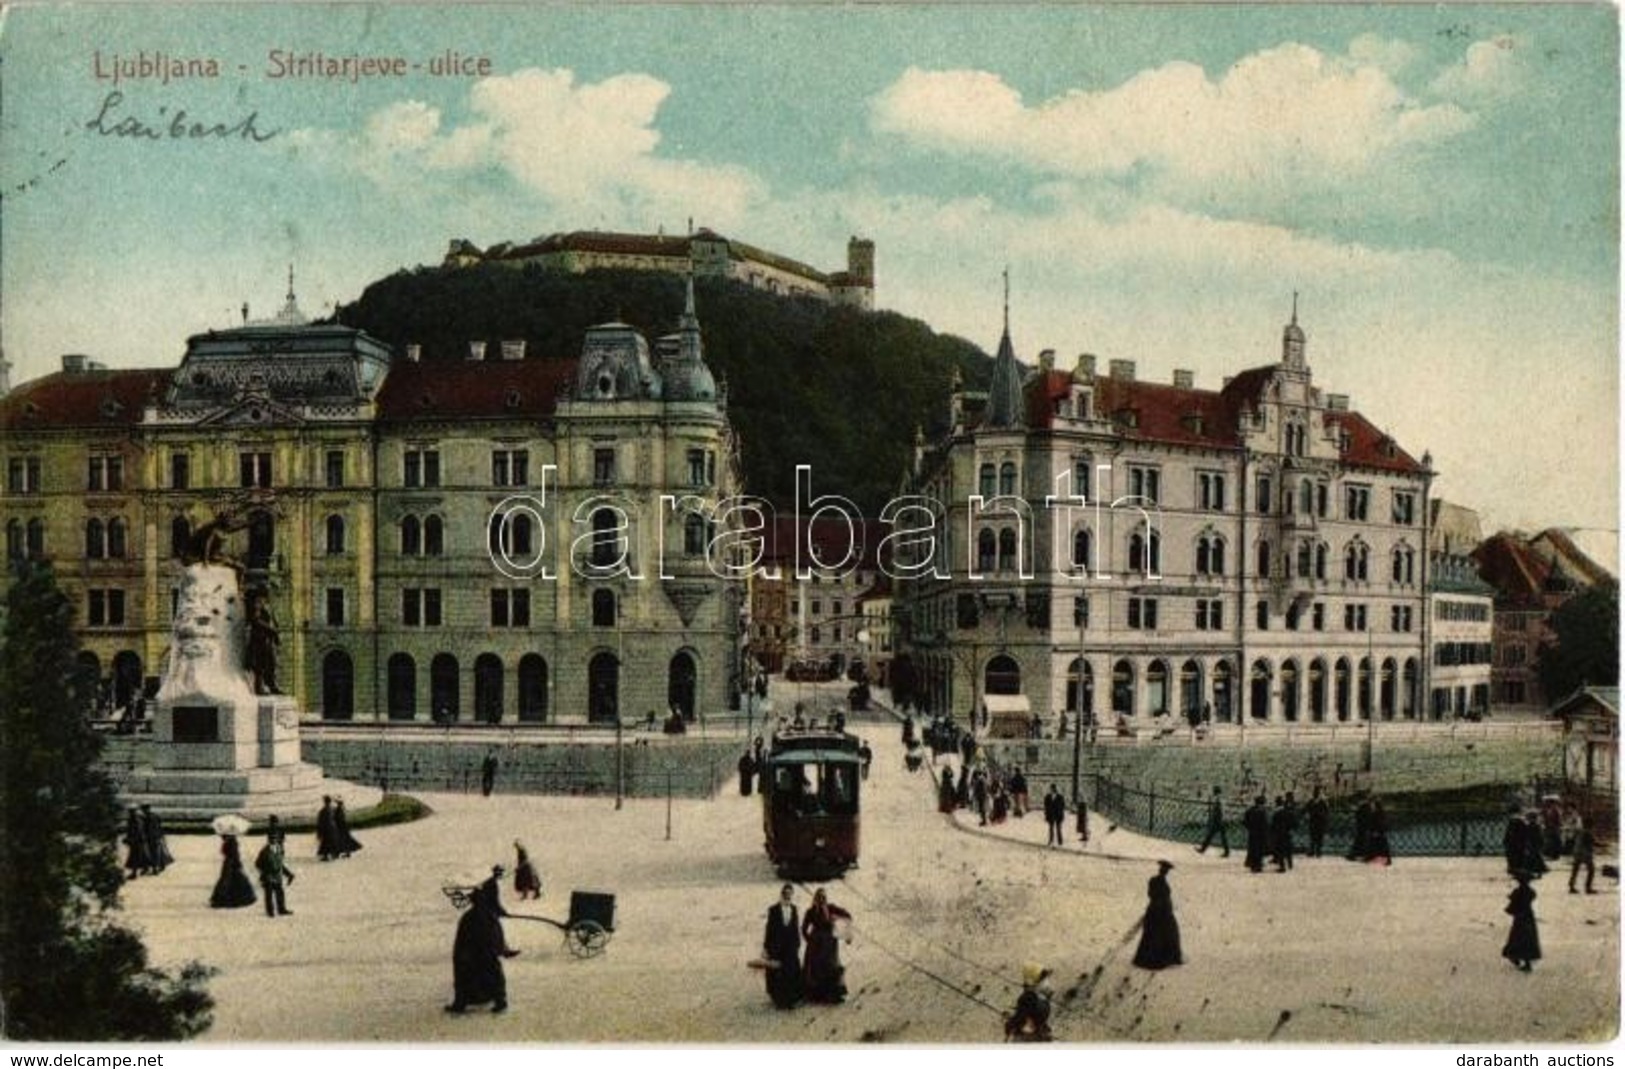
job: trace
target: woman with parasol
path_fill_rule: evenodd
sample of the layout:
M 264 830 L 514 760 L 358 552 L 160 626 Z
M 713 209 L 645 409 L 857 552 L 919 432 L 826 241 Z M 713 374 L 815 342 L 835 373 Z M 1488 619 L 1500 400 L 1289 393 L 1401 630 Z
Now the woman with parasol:
M 257 900 L 252 881 L 247 877 L 241 857 L 238 837 L 249 830 L 249 822 L 237 814 L 227 814 L 214 818 L 213 828 L 222 838 L 221 848 L 222 864 L 220 873 L 210 898 L 210 908 L 238 908 L 255 904 Z

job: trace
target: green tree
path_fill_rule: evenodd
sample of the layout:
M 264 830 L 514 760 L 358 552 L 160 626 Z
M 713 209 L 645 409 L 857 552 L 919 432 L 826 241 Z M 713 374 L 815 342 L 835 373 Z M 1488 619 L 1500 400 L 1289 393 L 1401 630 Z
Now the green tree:
M 1548 700 L 1554 702 L 1572 693 L 1582 686 L 1612 686 L 1618 683 L 1619 635 L 1618 586 L 1611 583 L 1592 587 L 1568 599 L 1552 615 L 1550 623 L 1552 635 L 1541 647 L 1537 667 L 1539 678 Z
M 0 667 L 0 1010 L 4 1037 L 16 1040 L 178 1040 L 207 1029 L 214 1003 L 203 985 L 209 970 L 194 961 L 174 975 L 150 967 L 140 936 L 116 922 L 123 875 L 116 855 L 121 813 L 113 784 L 98 762 L 102 742 L 87 720 L 95 682 L 78 667 L 71 606 L 48 567 L 26 564 L 17 569 L 6 600 Z

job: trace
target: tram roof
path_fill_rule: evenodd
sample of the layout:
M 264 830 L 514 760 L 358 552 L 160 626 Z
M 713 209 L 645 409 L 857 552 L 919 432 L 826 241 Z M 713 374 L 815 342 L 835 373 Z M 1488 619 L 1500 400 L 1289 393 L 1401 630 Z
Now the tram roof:
M 767 760 L 771 763 L 796 764 L 846 763 L 855 764 L 859 761 L 858 755 L 852 751 L 820 748 L 806 748 L 802 749 L 788 749 L 771 754 Z

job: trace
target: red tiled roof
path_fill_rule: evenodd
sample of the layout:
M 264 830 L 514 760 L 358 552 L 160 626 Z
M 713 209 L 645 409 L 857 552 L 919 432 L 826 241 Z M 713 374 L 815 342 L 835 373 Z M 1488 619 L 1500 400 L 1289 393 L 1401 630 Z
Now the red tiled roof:
M 134 369 L 53 373 L 21 384 L 0 400 L 0 432 L 26 433 L 32 430 L 71 427 L 107 427 L 140 423 L 150 391 L 161 397 L 169 384 L 175 369 Z
M 378 397 L 378 417 L 381 422 L 405 422 L 451 418 L 513 419 L 546 417 L 555 411 L 556 403 L 573 378 L 578 363 L 573 359 L 527 359 L 514 361 L 397 362 L 392 365 Z
M 804 516 L 801 523 L 808 528 L 809 540 L 821 560 L 838 561 L 844 557 L 850 548 L 849 536 L 851 532 L 844 521 L 836 517 L 823 518 L 809 522 Z M 763 562 L 789 562 L 794 559 L 796 540 L 796 516 L 779 513 L 763 535 L 767 543 Z M 876 567 L 879 543 L 890 531 L 876 521 L 858 518 L 854 526 L 863 543 L 858 568 L 871 569 Z
M 1343 455 L 1344 462 L 1385 470 L 1409 473 L 1419 473 L 1423 470 L 1421 465 L 1398 445 L 1392 438 L 1380 431 L 1356 411 L 1339 412 L 1335 417 L 1328 417 L 1328 423 L 1335 422 L 1349 433 L 1349 444 Z
M 1531 551 L 1521 538 L 1504 532 L 1489 537 L 1469 554 L 1478 566 L 1480 576 L 1503 596 L 1514 602 L 1538 605 L 1545 590 L 1545 583 L 1550 571 L 1550 566 Z
M 1591 585 L 1604 584 L 1612 581 L 1612 575 L 1579 547 L 1565 531 L 1559 528 L 1549 528 L 1533 539 L 1533 543 L 1544 541 L 1549 543 L 1565 565 L 1580 572 L 1583 579 Z

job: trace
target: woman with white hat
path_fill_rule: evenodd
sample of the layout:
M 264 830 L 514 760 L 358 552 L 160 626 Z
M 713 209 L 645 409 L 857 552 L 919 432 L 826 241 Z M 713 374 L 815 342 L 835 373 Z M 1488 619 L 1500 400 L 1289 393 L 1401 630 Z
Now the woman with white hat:
M 1005 1020 L 1005 1042 L 1047 1042 L 1052 1040 L 1049 1024 L 1051 1005 L 1050 992 L 1043 982 L 1051 972 L 1034 961 L 1024 964 L 1022 977 L 1023 989 L 1012 1012 Z

